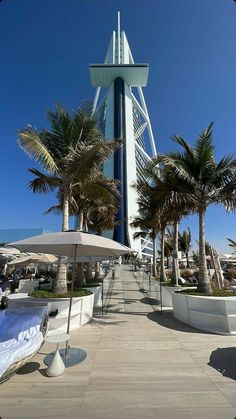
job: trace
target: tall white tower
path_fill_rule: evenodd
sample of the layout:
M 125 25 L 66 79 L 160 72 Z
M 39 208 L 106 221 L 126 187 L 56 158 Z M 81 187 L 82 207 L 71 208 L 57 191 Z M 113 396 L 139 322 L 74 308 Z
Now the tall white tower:
M 142 168 L 150 159 L 156 155 L 156 148 L 152 129 L 142 89 L 147 85 L 149 68 L 148 64 L 139 64 L 135 63 L 124 31 L 120 32 L 120 14 L 118 11 L 118 19 L 117 32 L 113 31 L 105 59 L 104 64 L 90 64 L 90 76 L 92 85 L 97 88 L 93 109 L 97 116 L 99 127 L 106 139 L 120 138 L 124 140 L 123 144 L 115 153 L 109 162 L 105 164 L 104 171 L 107 176 L 120 180 L 119 186 L 121 197 L 117 218 L 120 222 L 112 233 L 113 239 L 134 249 L 141 255 L 151 256 L 152 246 L 150 240 L 146 237 L 134 240 L 133 235 L 135 231 L 130 225 L 134 216 L 138 214 L 137 193 L 132 186 L 141 175 Z

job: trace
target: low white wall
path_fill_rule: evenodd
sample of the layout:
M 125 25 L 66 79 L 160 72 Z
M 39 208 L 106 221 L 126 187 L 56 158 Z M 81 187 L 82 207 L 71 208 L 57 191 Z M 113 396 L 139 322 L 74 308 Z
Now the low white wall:
M 172 307 L 172 294 L 177 290 L 181 289 L 181 286 L 170 287 L 162 285 L 162 305 L 165 307 Z
M 47 298 L 36 298 L 30 297 L 23 295 L 22 297 L 18 294 L 13 294 L 9 296 L 8 303 L 9 308 L 15 308 L 21 306 L 37 305 L 43 304 L 47 304 L 48 308 L 48 314 L 57 310 L 59 311 L 56 317 L 49 317 L 49 331 L 62 332 L 66 332 L 69 306 L 69 298 Z M 73 298 L 71 314 L 70 330 L 76 330 L 91 320 L 93 315 L 94 298 L 94 294 L 92 293 L 88 295 L 83 297 L 75 297 Z
M 196 328 L 214 333 L 223 334 L 236 334 L 236 297 L 210 297 L 196 296 L 178 293 L 173 293 L 172 297 L 173 303 L 173 313 L 175 318 Z
M 95 287 L 85 287 L 85 289 L 94 293 L 94 306 L 97 307 L 101 307 L 102 305 L 102 285 Z
M 168 286 L 162 285 L 162 305 L 165 307 L 173 307 L 172 297 L 175 292 L 175 291 L 189 289 L 190 287 L 186 286 L 187 287 L 179 286 L 181 285 L 177 286 L 170 287 Z M 192 288 L 190 289 L 194 289 L 194 287 L 191 287 Z

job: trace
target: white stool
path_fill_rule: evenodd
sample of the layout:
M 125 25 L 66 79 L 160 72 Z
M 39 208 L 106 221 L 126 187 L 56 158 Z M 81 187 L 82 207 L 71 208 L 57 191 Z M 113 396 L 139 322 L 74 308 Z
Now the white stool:
M 49 360 L 50 355 L 45 358 L 45 362 L 48 366 L 46 373 L 49 377 L 55 377 L 60 375 L 64 372 L 65 368 L 64 362 L 63 361 L 59 352 L 59 344 L 67 342 L 70 338 L 70 334 L 57 334 L 49 336 L 46 339 L 47 342 L 52 343 L 56 343 L 57 347 L 56 348 L 55 355 L 54 353 L 52 359 Z

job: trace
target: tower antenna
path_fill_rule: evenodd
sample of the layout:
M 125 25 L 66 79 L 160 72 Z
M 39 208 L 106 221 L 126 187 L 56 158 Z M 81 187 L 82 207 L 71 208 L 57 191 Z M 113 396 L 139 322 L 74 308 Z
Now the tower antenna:
M 118 54 L 118 64 L 120 64 L 120 11 L 118 11 L 117 22 L 117 38 Z

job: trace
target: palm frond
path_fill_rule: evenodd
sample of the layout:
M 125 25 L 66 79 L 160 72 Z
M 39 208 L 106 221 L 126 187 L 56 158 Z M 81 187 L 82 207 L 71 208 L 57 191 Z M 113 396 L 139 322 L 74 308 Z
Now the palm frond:
M 57 173 L 58 167 L 56 163 L 45 144 L 41 141 L 40 136 L 34 129 L 30 127 L 26 130 L 22 130 L 18 131 L 18 144 L 25 152 L 30 158 L 40 162 L 46 170 L 53 174 Z
M 184 149 L 185 153 L 191 157 L 193 160 L 194 158 L 194 151 L 190 145 L 187 142 L 184 138 L 178 135 L 174 135 L 171 137 L 172 141 L 173 141 L 180 145 Z
M 139 232 L 135 232 L 133 235 L 133 237 L 135 240 L 141 237 L 142 238 L 146 237 L 147 235 L 148 234 L 142 231 L 138 231 Z
M 61 179 L 55 176 L 48 176 L 36 169 L 32 168 L 33 169 L 28 169 L 29 172 L 36 176 L 36 178 L 30 181 L 28 187 L 35 193 L 48 193 L 53 191 L 57 188 L 61 186 Z
M 70 172 L 73 173 L 74 177 L 80 179 L 81 182 L 88 177 L 92 170 L 96 168 L 100 168 L 101 166 L 121 144 L 117 141 L 101 141 L 89 147 L 85 147 L 79 150 L 77 154 L 71 163 L 70 168 Z
M 231 239 L 227 238 L 227 239 L 229 243 L 228 244 L 229 246 L 234 248 L 235 251 L 236 249 L 236 241 L 235 241 Z
M 232 176 L 236 171 L 236 157 L 233 153 L 232 155 L 225 156 L 220 160 L 216 166 L 215 170 L 215 174 L 218 176 L 226 175 Z
M 61 215 L 63 211 L 63 207 L 59 204 L 57 205 L 51 206 L 47 211 L 46 209 L 45 214 L 52 214 L 50 213 L 57 215 Z

